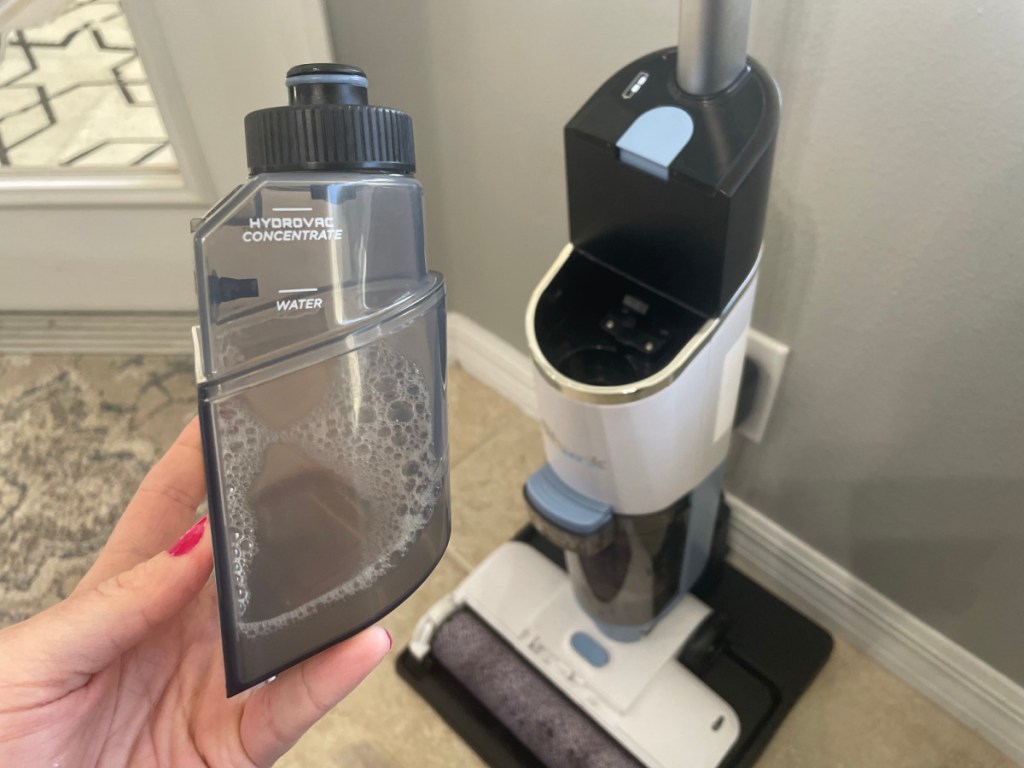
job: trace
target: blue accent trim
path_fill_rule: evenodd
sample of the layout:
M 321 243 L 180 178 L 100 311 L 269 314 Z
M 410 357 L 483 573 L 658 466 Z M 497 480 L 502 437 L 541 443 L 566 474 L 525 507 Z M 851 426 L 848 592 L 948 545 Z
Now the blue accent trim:
M 310 74 L 308 75 L 299 75 L 286 78 L 285 85 L 289 87 L 306 84 L 316 84 L 320 83 L 335 84 L 346 84 L 368 88 L 368 81 L 366 77 L 358 75 L 344 74 Z
M 569 532 L 580 535 L 593 534 L 612 519 L 612 506 L 590 498 L 577 492 L 562 481 L 556 474 L 550 464 L 546 464 L 536 472 L 526 481 L 526 495 L 536 511 L 555 525 Z
M 662 106 L 651 109 L 637 117 L 616 143 L 622 162 L 663 179 L 668 179 L 668 167 L 692 138 L 694 129 L 693 119 L 684 109 L 672 106 Z
M 575 651 L 590 664 L 596 668 L 600 668 L 608 664 L 610 658 L 610 654 L 600 643 L 587 633 L 581 631 L 577 631 L 570 637 L 570 644 Z

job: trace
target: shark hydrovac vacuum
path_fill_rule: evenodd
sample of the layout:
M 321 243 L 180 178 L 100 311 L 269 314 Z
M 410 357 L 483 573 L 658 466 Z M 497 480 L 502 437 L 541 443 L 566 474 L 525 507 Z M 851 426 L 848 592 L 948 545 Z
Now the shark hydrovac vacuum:
M 526 317 L 547 461 L 524 485 L 532 525 L 493 553 L 422 619 L 398 665 L 403 676 L 492 766 L 711 768 L 750 765 L 831 653 L 830 635 L 725 562 L 729 512 L 722 495 L 723 470 L 744 374 L 745 349 L 757 281 L 780 103 L 779 89 L 765 70 L 745 54 L 751 0 L 681 0 L 679 48 L 657 51 L 626 66 L 601 86 L 565 127 L 565 146 L 571 240 L 533 294 Z

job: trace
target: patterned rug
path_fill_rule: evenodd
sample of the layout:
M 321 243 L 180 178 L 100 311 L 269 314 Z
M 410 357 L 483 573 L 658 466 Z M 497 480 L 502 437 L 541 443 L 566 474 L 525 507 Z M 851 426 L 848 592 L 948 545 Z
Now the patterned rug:
M 92 562 L 144 474 L 195 411 L 193 370 L 190 358 L 95 356 L 0 356 L 0 553 L 0 626 L 20 620 L 66 596 Z

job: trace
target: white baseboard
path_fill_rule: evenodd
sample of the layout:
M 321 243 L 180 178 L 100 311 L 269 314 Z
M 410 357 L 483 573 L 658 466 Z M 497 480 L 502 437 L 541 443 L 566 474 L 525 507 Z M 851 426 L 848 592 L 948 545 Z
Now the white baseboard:
M 9 312 L 0 314 L 0 354 L 118 354 L 193 355 L 190 327 L 196 323 L 195 315 L 187 313 L 55 313 Z
M 792 605 L 866 653 L 1015 760 L 1024 765 L 1024 688 L 1017 684 L 862 581 L 740 499 L 726 493 L 732 511 L 731 548 L 737 565 Z
M 731 538 L 733 557 L 739 567 L 787 601 L 837 635 L 863 651 L 1024 766 L 1024 689 L 1019 685 L 878 592 L 738 498 L 726 494 L 733 512 Z M 532 365 L 527 355 L 463 315 L 452 312 L 449 316 L 449 359 L 535 417 L 536 413 Z
M 507 342 L 460 313 L 450 311 L 448 318 L 449 361 L 459 365 L 478 380 L 494 389 L 511 401 L 531 417 L 536 417 L 536 402 L 533 377 L 533 367 L 527 355 L 521 352 Z

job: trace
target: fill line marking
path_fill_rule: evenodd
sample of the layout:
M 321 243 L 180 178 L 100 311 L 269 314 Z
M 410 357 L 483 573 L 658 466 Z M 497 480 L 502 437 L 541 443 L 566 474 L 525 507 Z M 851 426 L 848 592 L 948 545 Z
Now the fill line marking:
M 294 212 L 307 211 L 311 211 L 314 209 L 311 207 L 286 207 L 276 208 L 276 207 L 271 210 L 277 212 Z
M 277 293 L 283 294 L 294 293 L 315 292 L 319 289 L 316 288 L 299 288 L 295 289 L 279 289 Z

